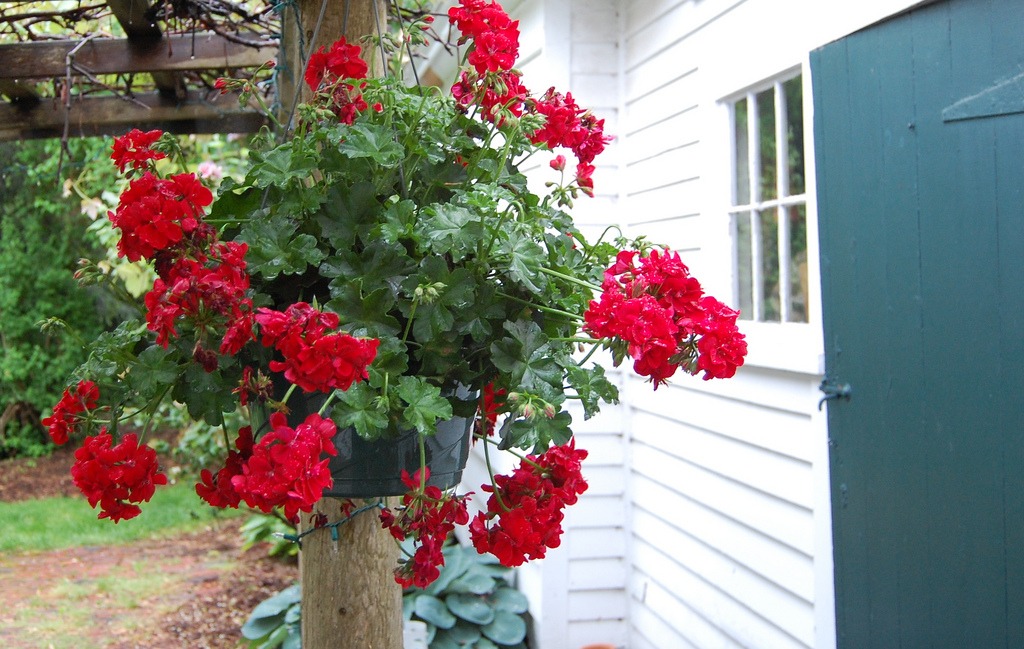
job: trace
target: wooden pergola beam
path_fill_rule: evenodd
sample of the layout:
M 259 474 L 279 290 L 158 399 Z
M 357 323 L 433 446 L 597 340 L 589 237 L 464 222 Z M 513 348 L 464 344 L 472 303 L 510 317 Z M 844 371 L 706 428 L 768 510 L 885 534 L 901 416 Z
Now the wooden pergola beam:
M 12 102 L 26 104 L 34 104 L 40 102 L 40 97 L 34 86 L 23 81 L 15 79 L 4 78 L 0 77 L 0 94 L 10 99 Z
M 157 44 L 163 39 L 162 31 L 156 23 L 148 19 L 147 15 L 151 9 L 150 0 L 107 0 L 107 4 L 124 30 L 129 42 L 142 48 L 147 48 Z M 180 72 L 169 72 L 157 67 L 151 74 L 155 84 L 161 93 L 181 99 L 185 96 L 186 92 L 183 78 Z
M 95 75 L 104 74 L 138 73 L 158 71 L 179 72 L 194 70 L 256 67 L 277 57 L 277 46 L 255 48 L 236 43 L 214 33 L 200 33 L 195 35 L 172 36 L 143 44 L 124 39 L 96 39 L 83 44 L 73 57 L 74 64 Z M 51 41 L 10 44 L 0 46 L 4 63 L 0 67 L 0 79 L 18 79 L 63 77 L 66 73 L 66 56 L 81 42 L 77 41 Z
M 248 133 L 257 131 L 266 121 L 262 114 L 253 109 L 239 107 L 238 94 L 212 94 L 190 91 L 183 102 L 171 100 L 159 92 L 137 95 L 132 98 L 145 106 L 119 97 L 98 97 L 76 98 L 72 103 L 68 120 L 70 137 L 108 135 L 120 135 L 133 128 L 147 130 L 156 128 L 173 133 Z M 61 137 L 65 127 L 65 107 L 50 101 L 30 106 L 0 105 L 0 141 Z

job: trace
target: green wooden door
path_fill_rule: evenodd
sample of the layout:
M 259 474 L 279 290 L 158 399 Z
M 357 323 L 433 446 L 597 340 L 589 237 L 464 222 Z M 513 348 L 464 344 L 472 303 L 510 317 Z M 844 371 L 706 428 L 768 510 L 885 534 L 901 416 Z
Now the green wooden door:
M 828 402 L 838 647 L 842 648 L 893 647 L 1024 647 L 1024 4 L 1021 0 L 952 0 L 926 5 L 821 48 L 811 55 L 827 377 L 852 389 L 851 399 Z

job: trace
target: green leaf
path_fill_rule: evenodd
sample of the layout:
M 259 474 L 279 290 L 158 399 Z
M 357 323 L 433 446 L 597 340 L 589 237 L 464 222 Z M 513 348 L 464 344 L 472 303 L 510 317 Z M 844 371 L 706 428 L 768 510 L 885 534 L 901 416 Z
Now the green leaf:
M 437 203 L 429 206 L 422 211 L 417 230 L 435 254 L 451 254 L 456 259 L 463 259 L 469 251 L 474 251 L 483 236 L 482 225 L 476 215 L 464 207 L 448 203 Z
M 230 390 L 231 383 L 222 376 L 219 370 L 208 374 L 198 364 L 189 364 L 182 378 L 172 388 L 172 397 L 177 401 L 185 404 L 191 417 L 196 420 L 201 419 L 214 426 L 221 425 L 225 413 L 234 412 L 237 407 L 237 400 Z
M 495 614 L 492 622 L 483 627 L 483 634 L 488 638 L 499 644 L 506 645 L 511 645 L 522 641 L 526 635 L 526 624 L 522 617 L 510 612 L 499 610 Z
M 446 597 L 445 602 L 448 608 L 455 616 L 478 625 L 489 624 L 495 617 L 495 611 L 481 596 L 465 593 L 453 593 Z
M 445 632 L 445 636 L 456 643 L 461 647 L 468 647 L 481 638 L 482 634 L 478 626 L 470 624 L 460 620 L 455 626 Z
M 439 577 L 426 588 L 426 592 L 435 595 L 445 592 L 450 583 L 463 574 L 472 564 L 472 558 L 465 553 L 462 546 L 455 544 L 443 549 L 445 564 L 441 567 Z
M 465 574 L 452 582 L 449 589 L 452 592 L 468 593 L 478 595 L 484 595 L 493 592 L 497 584 L 493 578 L 483 570 L 481 566 L 474 564 L 467 570 Z
M 525 613 L 528 609 L 529 604 L 528 600 L 524 594 L 515 588 L 504 586 L 501 587 L 492 595 L 491 600 L 495 608 L 499 611 L 505 611 L 511 613 Z
M 169 357 L 172 352 L 157 345 L 152 345 L 139 354 L 136 364 L 127 377 L 131 388 L 144 395 L 154 395 L 163 390 L 165 386 L 174 383 L 177 379 L 181 371 L 175 361 Z
M 308 153 L 296 149 L 293 142 L 286 142 L 265 153 L 255 152 L 251 154 L 255 162 L 248 174 L 246 179 L 247 183 L 263 188 L 273 185 L 284 187 L 290 180 L 308 178 L 316 167 L 316 162 Z
M 386 432 L 388 425 L 387 409 L 381 406 L 380 402 L 376 401 L 378 393 L 365 384 L 361 382 L 352 385 L 347 391 L 334 393 L 338 396 L 338 401 L 331 412 L 331 418 L 339 428 L 353 427 L 360 436 L 371 441 L 379 438 Z
M 542 452 L 553 444 L 560 445 L 567 443 L 572 436 L 570 427 L 572 419 L 568 412 L 561 411 L 552 418 L 539 416 L 529 419 L 506 420 L 499 432 L 502 439 L 498 447 L 502 449 L 515 448 L 532 448 L 537 452 Z
M 350 248 L 357 237 L 365 238 L 366 223 L 372 221 L 371 216 L 375 215 L 380 208 L 376 188 L 372 182 L 364 181 L 351 184 L 337 183 L 330 186 L 326 191 L 325 201 L 316 218 L 322 234 L 336 250 L 346 250 Z
M 547 338 L 537 324 L 531 320 L 521 319 L 513 322 L 505 322 L 504 327 L 510 335 L 491 345 L 492 361 L 498 369 L 509 374 L 509 383 L 525 390 L 537 390 L 539 385 L 562 386 L 562 371 L 557 362 L 552 358 Z
M 363 123 L 356 123 L 346 130 L 343 140 L 338 150 L 350 158 L 370 158 L 378 165 L 388 168 L 397 166 L 402 160 L 404 156 L 404 150 L 394 139 L 394 132 L 382 126 Z
M 547 282 L 546 276 L 539 271 L 540 267 L 544 265 L 545 258 L 543 249 L 529 236 L 517 231 L 513 231 L 503 234 L 496 252 L 500 255 L 507 255 L 509 259 L 509 269 L 511 277 L 520 283 L 532 293 L 541 293 Z
M 430 623 L 441 629 L 450 629 L 455 625 L 456 619 L 449 610 L 445 603 L 436 597 L 426 594 L 419 594 L 415 600 L 414 611 L 417 616 L 425 621 Z
M 584 369 L 571 362 L 566 368 L 569 384 L 576 390 L 584 409 L 584 418 L 588 419 L 599 412 L 600 402 L 612 404 L 618 403 L 618 388 L 607 379 L 604 368 L 598 364 Z
M 403 412 L 403 421 L 410 427 L 414 427 L 423 435 L 430 435 L 434 434 L 437 419 L 446 420 L 452 417 L 451 405 L 448 400 L 441 396 L 439 388 L 428 383 L 422 377 L 408 376 L 402 376 L 399 380 L 397 394 L 407 405 Z
M 318 247 L 316 238 L 309 234 L 295 234 L 296 224 L 286 217 L 274 215 L 261 218 L 255 218 L 248 222 L 239 237 L 249 246 L 246 257 L 250 274 L 259 274 L 270 281 L 280 274 L 292 275 L 302 273 L 310 265 L 317 266 L 327 256 Z

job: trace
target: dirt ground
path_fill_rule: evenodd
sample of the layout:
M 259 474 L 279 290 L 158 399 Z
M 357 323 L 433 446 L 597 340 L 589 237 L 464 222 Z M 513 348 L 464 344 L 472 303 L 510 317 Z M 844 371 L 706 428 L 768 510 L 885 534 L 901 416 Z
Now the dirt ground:
M 240 644 L 240 627 L 256 604 L 297 580 L 297 566 L 267 557 L 266 548 L 257 546 L 243 553 L 238 528 L 242 519 L 221 521 L 204 530 L 167 539 L 122 545 L 0 555 L 0 647 L 15 649 L 178 649 L 233 649 Z M 70 450 L 62 449 L 52 457 L 33 460 L 7 460 L 0 462 L 0 502 L 78 493 L 68 474 L 71 463 Z M 115 579 L 119 588 L 110 588 Z

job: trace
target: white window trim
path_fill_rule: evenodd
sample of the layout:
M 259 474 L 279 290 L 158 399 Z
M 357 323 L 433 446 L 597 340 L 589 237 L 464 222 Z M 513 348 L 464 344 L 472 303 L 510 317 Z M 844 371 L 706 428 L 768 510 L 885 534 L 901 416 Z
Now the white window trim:
M 705 247 L 702 251 L 701 277 L 715 278 L 714 283 L 709 282 L 705 289 L 735 306 L 738 297 L 735 293 L 736 277 L 731 213 L 735 208 L 732 203 L 734 166 L 730 106 L 735 101 L 755 92 L 771 87 L 774 82 L 802 73 L 803 95 L 805 200 L 807 220 L 808 275 L 808 323 L 739 321 L 738 325 L 747 338 L 749 351 L 745 363 L 751 366 L 816 375 L 824 374 L 824 348 L 821 311 L 821 290 L 814 160 L 813 108 L 809 61 L 809 54 L 805 54 L 802 64 L 781 69 L 770 77 L 735 90 L 727 95 L 708 98 L 707 120 L 704 130 L 707 142 L 706 173 L 708 182 L 707 203 L 704 210 Z

